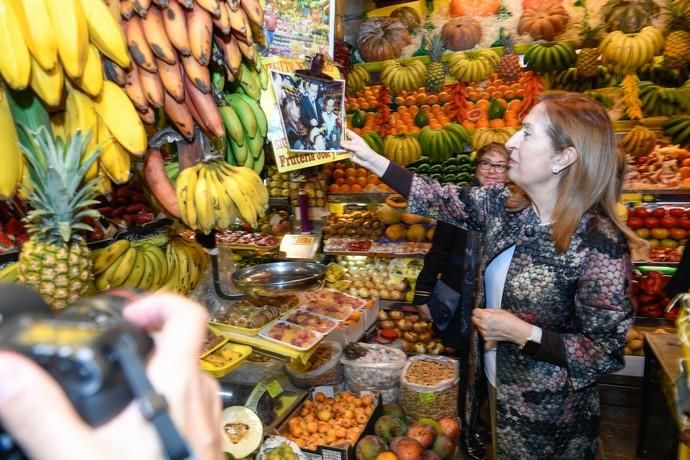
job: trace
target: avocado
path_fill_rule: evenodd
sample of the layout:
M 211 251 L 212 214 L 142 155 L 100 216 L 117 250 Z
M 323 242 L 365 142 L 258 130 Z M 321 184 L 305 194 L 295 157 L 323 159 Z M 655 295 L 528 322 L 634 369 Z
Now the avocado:
M 457 165 L 450 165 L 445 168 L 445 172 L 448 174 L 456 174 L 463 171 L 460 170 L 460 167 Z
M 464 164 L 464 165 L 458 167 L 458 172 L 461 173 L 467 173 L 474 174 L 475 169 L 472 165 L 468 164 Z
M 415 166 L 416 172 L 420 173 L 421 174 L 425 174 L 429 172 L 430 165 L 426 163 L 422 163 L 420 164 Z
M 461 173 L 457 175 L 457 180 L 460 182 L 471 182 L 474 177 L 474 175 L 473 174 L 465 173 Z
M 444 168 L 442 165 L 438 164 L 433 164 L 435 165 L 431 165 L 428 169 L 428 172 L 433 174 L 434 173 L 442 173 L 444 172 Z
M 471 164 L 473 162 L 472 161 L 469 155 L 463 154 L 456 157 L 455 157 L 459 165 L 467 164 Z
M 432 173 L 434 174 L 430 174 L 429 177 L 440 182 L 443 181 L 444 175 L 439 173 Z

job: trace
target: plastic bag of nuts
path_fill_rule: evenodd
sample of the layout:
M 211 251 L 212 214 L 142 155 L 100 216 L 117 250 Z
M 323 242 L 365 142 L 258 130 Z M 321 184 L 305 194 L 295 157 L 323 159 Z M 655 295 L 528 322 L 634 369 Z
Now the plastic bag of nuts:
M 457 417 L 458 407 L 457 408 L 458 396 L 459 368 L 458 361 L 448 357 L 423 355 L 419 355 L 409 358 L 401 374 L 401 388 L 400 403 L 409 419 L 416 420 L 427 417 L 437 420 L 443 417 Z

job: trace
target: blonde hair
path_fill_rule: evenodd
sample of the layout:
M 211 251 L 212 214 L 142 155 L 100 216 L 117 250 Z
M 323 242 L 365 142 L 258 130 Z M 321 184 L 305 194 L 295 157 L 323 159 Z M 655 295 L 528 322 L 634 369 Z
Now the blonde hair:
M 553 211 L 551 236 L 557 252 L 563 252 L 568 249 L 573 235 L 584 214 L 590 210 L 596 210 L 606 216 L 634 244 L 640 240 L 618 217 L 616 211 L 616 202 L 621 192 L 626 166 L 625 155 L 618 149 L 611 122 L 606 111 L 602 106 L 585 96 L 574 93 L 541 98 L 549 124 L 546 130 L 554 150 L 559 152 L 571 146 L 578 152 L 577 160 L 562 172 L 558 188 L 558 197 Z M 512 196 L 507 199 L 506 208 L 512 212 L 522 211 L 531 203 L 523 191 L 514 186 Z

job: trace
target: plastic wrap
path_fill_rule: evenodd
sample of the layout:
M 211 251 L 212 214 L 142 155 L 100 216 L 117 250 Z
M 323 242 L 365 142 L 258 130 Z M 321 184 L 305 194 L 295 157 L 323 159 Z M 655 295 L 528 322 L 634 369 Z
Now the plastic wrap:
M 344 357 L 340 360 L 344 366 L 346 388 L 354 393 L 367 390 L 372 391 L 377 390 L 381 392 L 384 405 L 398 400 L 400 385 L 400 376 L 408 356 L 401 350 L 383 345 L 360 343 L 359 345 L 368 351 L 364 357 L 355 360 L 351 360 Z
M 285 366 L 285 370 L 293 385 L 299 388 L 307 389 L 313 386 L 324 385 L 336 385 L 342 382 L 344 375 L 343 366 L 340 361 L 342 356 L 342 347 L 338 343 L 330 341 L 322 341 L 307 363 L 308 369 L 302 370 L 295 367 L 301 365 L 300 361 L 291 363 Z M 330 356 L 321 364 L 314 368 L 312 364 L 324 350 L 330 352 Z

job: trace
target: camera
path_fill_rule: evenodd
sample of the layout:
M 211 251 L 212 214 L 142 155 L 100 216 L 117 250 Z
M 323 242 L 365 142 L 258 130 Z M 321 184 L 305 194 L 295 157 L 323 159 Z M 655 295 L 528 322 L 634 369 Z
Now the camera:
M 29 313 L 17 313 L 17 308 L 9 315 L 0 307 L 0 348 L 17 352 L 31 359 L 49 373 L 60 385 L 83 420 L 91 426 L 96 427 L 108 421 L 121 412 L 135 398 L 122 366 L 123 362 L 135 356 L 143 363 L 153 347 L 153 341 L 145 331 L 125 321 L 122 316 L 122 308 L 140 296 L 135 291 L 119 289 L 82 300 L 59 312 L 51 313 L 47 305 L 28 309 Z M 17 459 L 26 458 L 0 425 L 0 458 Z

